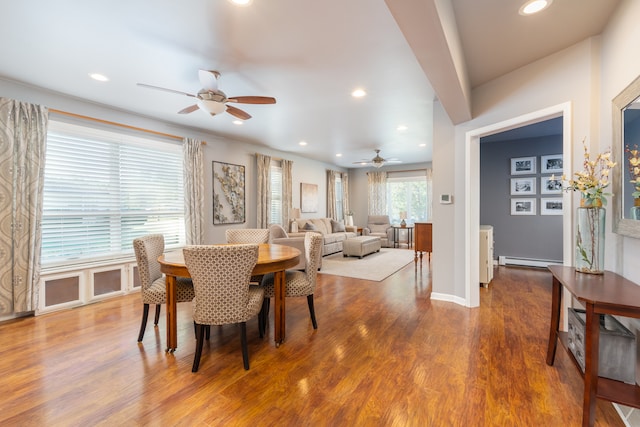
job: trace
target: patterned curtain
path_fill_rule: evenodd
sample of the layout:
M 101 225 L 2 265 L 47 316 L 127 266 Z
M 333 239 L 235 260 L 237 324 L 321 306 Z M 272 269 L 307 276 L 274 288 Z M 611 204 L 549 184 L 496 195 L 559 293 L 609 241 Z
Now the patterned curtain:
M 343 205 L 343 210 L 342 214 L 343 218 L 346 218 L 346 213 L 351 211 L 350 210 L 349 200 L 348 181 L 348 173 L 342 173 L 342 183 Z
M 368 215 L 383 215 L 387 214 L 387 206 L 386 199 L 387 191 L 386 187 L 387 179 L 387 172 L 368 172 Z
M 335 186 L 336 176 L 338 172 L 331 170 L 327 170 L 327 217 L 336 220 L 338 220 L 336 209 L 336 199 Z
M 185 223 L 186 245 L 199 245 L 204 243 L 204 232 L 205 222 L 203 213 L 204 211 L 204 171 L 202 145 L 201 141 L 191 138 L 185 138 L 183 141 L 183 165 L 184 187 Z
M 282 176 L 282 217 L 283 225 L 286 229 L 290 221 L 290 211 L 292 207 L 292 169 L 293 161 L 287 160 L 281 160 Z
M 270 220 L 271 188 L 270 181 L 270 170 L 271 158 L 272 157 L 260 154 L 256 154 L 257 160 L 257 228 L 267 228 L 269 224 Z
M 42 232 L 41 227 L 46 141 L 48 122 L 48 111 L 46 107 L 21 102 L 5 98 L 0 98 L 0 201 L 0 280 L 0 315 L 36 311 L 38 304 L 40 269 L 40 260 Z

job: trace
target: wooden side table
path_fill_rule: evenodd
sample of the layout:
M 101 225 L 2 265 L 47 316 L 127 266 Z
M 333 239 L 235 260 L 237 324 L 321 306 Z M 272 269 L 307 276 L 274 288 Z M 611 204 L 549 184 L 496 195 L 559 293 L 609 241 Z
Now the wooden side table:
M 572 295 L 585 305 L 586 313 L 585 336 L 585 362 L 583 408 L 583 426 L 594 426 L 596 398 L 618 403 L 640 409 L 640 387 L 598 376 L 599 360 L 600 317 L 605 314 L 640 318 L 640 286 L 612 272 L 607 271 L 602 275 L 595 275 L 576 272 L 573 267 L 549 266 L 553 279 L 551 319 L 546 363 L 553 366 L 558 340 L 562 344 L 577 368 L 581 370 L 568 346 L 568 334 L 559 330 L 560 315 L 563 287 L 567 289 Z

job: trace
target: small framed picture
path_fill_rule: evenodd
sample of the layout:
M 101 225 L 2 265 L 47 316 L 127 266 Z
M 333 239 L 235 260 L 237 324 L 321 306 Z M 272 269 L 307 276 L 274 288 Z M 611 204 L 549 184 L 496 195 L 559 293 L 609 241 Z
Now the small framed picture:
M 549 155 L 541 156 L 541 173 L 562 173 L 563 169 L 563 154 L 556 154 L 554 155 Z
M 541 215 L 563 215 L 563 199 L 558 197 L 554 198 L 540 198 L 541 208 Z
M 511 215 L 536 215 L 536 198 L 511 198 Z
M 540 178 L 541 183 L 540 184 L 540 194 L 562 194 L 562 182 L 559 176 L 544 176 Z
M 511 186 L 511 195 L 536 195 L 536 177 L 528 177 L 526 178 L 510 178 Z
M 532 157 L 527 157 L 511 158 L 511 175 L 536 174 L 536 157 L 534 156 Z

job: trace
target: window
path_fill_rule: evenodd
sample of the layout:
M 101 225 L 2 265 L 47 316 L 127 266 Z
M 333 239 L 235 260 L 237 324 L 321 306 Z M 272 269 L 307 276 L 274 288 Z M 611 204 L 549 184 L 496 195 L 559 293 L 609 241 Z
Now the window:
M 271 200 L 270 219 L 270 223 L 282 225 L 283 221 L 282 202 L 282 168 L 280 162 L 272 161 L 270 168 L 271 182 L 270 180 L 271 190 Z
M 400 212 L 406 212 L 406 222 L 411 223 L 425 221 L 430 219 L 428 214 L 431 201 L 426 175 L 413 175 L 398 173 L 397 176 L 391 176 L 387 178 L 387 211 L 392 223 L 401 223 Z
M 65 265 L 128 257 L 133 253 L 132 239 L 146 234 L 159 233 L 164 235 L 166 248 L 183 246 L 185 242 L 182 160 L 182 147 L 178 144 L 54 121 L 50 121 L 47 139 L 43 201 L 42 236 L 42 266 Z
M 342 219 L 344 215 L 343 206 L 343 191 L 342 184 L 341 175 L 337 175 L 335 179 L 335 194 L 336 198 L 335 205 L 337 219 Z

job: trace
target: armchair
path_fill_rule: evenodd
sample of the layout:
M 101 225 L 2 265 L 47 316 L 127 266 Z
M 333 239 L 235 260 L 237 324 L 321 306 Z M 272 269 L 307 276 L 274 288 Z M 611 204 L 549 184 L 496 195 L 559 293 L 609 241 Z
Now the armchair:
M 289 236 L 285 229 L 278 224 L 271 224 L 269 227 L 269 243 L 286 245 L 297 248 L 301 251 L 300 262 L 295 266 L 290 269 L 294 270 L 305 270 L 306 264 L 305 257 L 304 234 L 300 236 Z M 322 264 L 322 258 L 319 263 L 318 269 L 320 269 Z
M 363 227 L 362 235 L 367 235 L 380 237 L 382 247 L 389 247 L 393 246 L 393 230 L 388 215 L 369 215 L 368 218 L 366 227 Z

